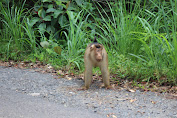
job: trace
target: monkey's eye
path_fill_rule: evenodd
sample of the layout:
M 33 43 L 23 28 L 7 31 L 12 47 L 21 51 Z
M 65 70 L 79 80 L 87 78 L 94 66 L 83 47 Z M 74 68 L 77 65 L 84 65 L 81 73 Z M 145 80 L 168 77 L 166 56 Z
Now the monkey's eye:
M 101 46 L 99 45 L 95 45 L 96 48 L 101 48 Z

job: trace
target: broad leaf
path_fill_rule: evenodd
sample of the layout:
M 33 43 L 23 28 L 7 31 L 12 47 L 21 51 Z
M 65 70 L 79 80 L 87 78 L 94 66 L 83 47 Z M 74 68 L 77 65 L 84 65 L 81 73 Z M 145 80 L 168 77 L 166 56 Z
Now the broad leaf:
M 44 9 L 43 8 L 41 16 L 43 19 L 46 15 L 46 13 Z
M 78 6 L 82 6 L 83 2 L 83 0 L 75 0 Z
M 44 33 L 46 28 L 46 24 L 45 23 L 41 23 L 38 28 L 39 28 L 39 30 L 43 33 Z
M 56 9 L 52 8 L 48 8 L 50 9 L 47 9 L 46 13 L 55 12 Z
M 60 46 L 56 46 L 55 48 L 54 46 L 54 50 L 57 54 L 61 55 L 61 52 L 62 50 Z
M 49 4 L 48 7 L 48 9 L 53 8 L 53 4 Z
M 51 21 L 51 16 L 47 16 L 42 20 L 47 21 Z
M 30 20 L 29 24 L 31 27 L 39 21 L 40 21 L 40 18 L 36 17 L 34 17 Z
M 57 23 L 58 19 L 54 18 L 52 18 L 51 21 L 51 26 L 55 26 Z
M 44 48 L 48 48 L 49 44 L 48 41 L 42 41 L 41 43 L 40 41 L 40 45 Z
M 77 7 L 79 6 L 77 5 L 72 2 L 71 1 L 67 9 L 67 10 L 71 11 L 74 10 L 72 11 L 76 11 L 80 8 Z
M 44 18 L 46 15 L 46 13 L 44 9 L 42 8 L 41 7 L 38 11 L 38 13 L 39 17 L 40 17 Z
M 62 28 L 67 22 L 67 18 L 63 15 L 62 14 L 59 18 L 58 22 Z
M 42 5 L 38 10 L 38 16 L 41 17 L 42 11 L 43 9 Z
M 53 15 L 54 17 L 55 18 L 56 18 L 62 13 L 64 12 L 60 10 L 55 10 Z

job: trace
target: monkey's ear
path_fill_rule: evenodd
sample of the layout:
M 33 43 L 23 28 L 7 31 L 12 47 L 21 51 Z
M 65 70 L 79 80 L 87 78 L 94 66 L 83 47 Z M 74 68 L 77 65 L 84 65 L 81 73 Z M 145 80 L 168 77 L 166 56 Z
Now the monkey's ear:
M 100 44 L 100 48 L 103 49 L 103 45 Z
M 91 52 L 95 47 L 95 45 L 91 45 L 90 48 Z

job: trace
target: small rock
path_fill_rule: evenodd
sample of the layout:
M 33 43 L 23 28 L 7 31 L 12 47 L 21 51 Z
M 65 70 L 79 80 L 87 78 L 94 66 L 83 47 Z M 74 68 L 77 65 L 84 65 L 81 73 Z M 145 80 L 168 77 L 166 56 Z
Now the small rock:
M 63 101 L 61 101 L 61 104 L 65 104 L 66 103 L 63 99 Z
M 69 94 L 74 95 L 76 93 L 72 92 L 69 92 Z
M 112 118 L 117 118 L 117 116 L 113 115 L 112 114 Z
M 35 96 L 39 96 L 41 94 L 39 93 L 30 93 L 27 95 Z
M 130 89 L 128 89 L 128 91 L 133 93 L 137 91 L 136 90 Z

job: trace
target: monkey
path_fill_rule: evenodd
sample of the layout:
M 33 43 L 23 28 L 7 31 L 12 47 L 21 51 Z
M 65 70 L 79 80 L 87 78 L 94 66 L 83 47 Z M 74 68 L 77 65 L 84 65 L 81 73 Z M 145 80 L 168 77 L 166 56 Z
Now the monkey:
M 104 85 L 107 89 L 113 88 L 110 85 L 110 74 L 108 68 L 108 56 L 106 51 L 103 45 L 97 42 L 96 38 L 95 38 L 93 43 L 90 43 L 86 48 L 86 50 L 84 56 L 84 66 L 85 64 L 84 78 L 85 84 L 83 88 L 81 89 L 85 90 L 89 89 L 90 86 L 92 81 L 92 69 L 95 67 L 99 67 L 101 71 Z

